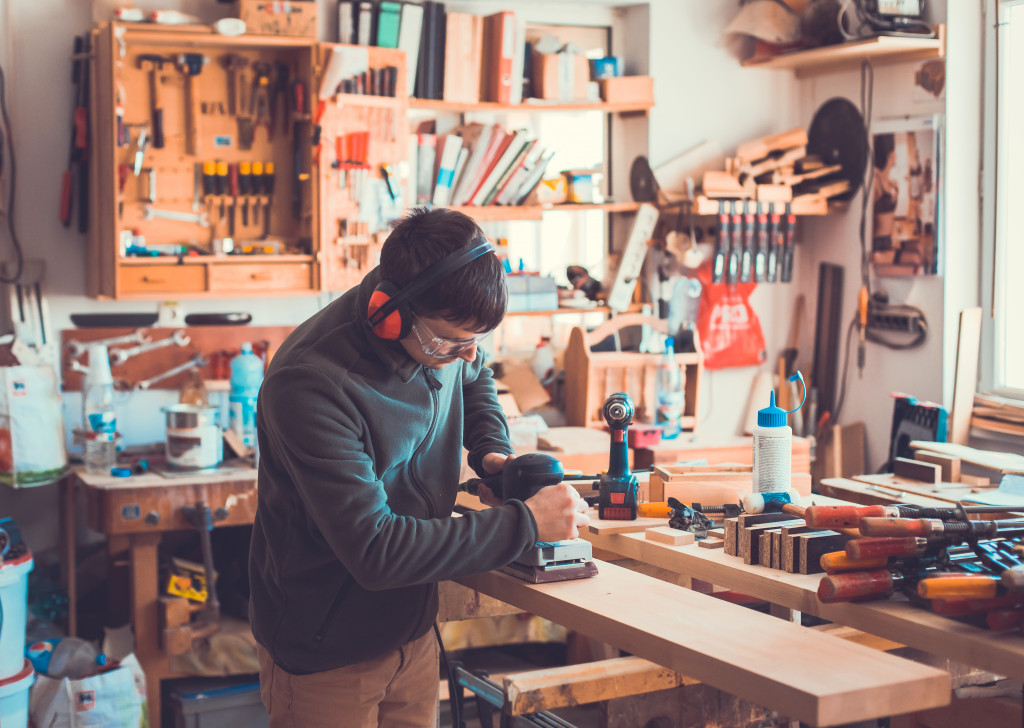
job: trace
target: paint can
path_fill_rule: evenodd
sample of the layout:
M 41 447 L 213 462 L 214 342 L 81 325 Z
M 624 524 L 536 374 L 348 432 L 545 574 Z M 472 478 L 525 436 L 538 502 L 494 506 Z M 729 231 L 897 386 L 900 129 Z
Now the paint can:
M 166 416 L 166 438 L 165 449 L 168 468 L 186 470 L 198 470 L 216 468 L 223 459 L 223 436 L 218 422 L 219 410 L 214 407 L 184 404 L 178 404 L 164 409 Z

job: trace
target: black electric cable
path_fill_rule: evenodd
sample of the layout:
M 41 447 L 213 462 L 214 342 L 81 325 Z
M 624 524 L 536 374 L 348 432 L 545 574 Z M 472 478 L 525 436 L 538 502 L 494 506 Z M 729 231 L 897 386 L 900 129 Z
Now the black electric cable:
M 15 212 L 16 164 L 11 126 L 7 109 L 6 98 L 6 83 L 5 76 L 2 66 L 0 66 L 0 118 L 9 153 L 10 178 L 7 205 L 7 226 L 16 257 L 16 264 L 13 276 L 7 277 L 0 275 L 0 283 L 16 283 L 22 275 L 24 263 L 23 252 L 15 230 L 14 218 Z M 2 141 L 0 141 L 0 158 L 2 158 Z
M 449 709 L 453 728 L 467 728 L 461 716 L 461 694 L 456 681 L 453 670 L 448 660 L 439 628 L 438 624 L 435 620 L 434 627 L 434 631 L 438 644 L 442 662 L 447 676 L 449 697 Z
M 869 255 L 867 245 L 867 214 L 868 202 L 871 197 L 874 178 L 873 143 L 871 136 L 873 105 L 873 67 L 868 59 L 861 62 L 861 83 L 860 91 L 861 113 L 864 120 L 868 151 L 868 163 L 865 167 L 865 175 L 862 185 L 862 195 L 861 214 L 859 228 L 859 235 L 861 250 L 861 272 L 862 284 L 867 288 L 870 296 Z

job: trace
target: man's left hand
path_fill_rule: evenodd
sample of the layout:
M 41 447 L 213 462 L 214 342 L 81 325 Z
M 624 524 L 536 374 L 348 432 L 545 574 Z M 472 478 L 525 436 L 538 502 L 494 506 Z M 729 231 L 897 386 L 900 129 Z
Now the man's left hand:
M 482 465 L 485 472 L 489 474 L 494 474 L 502 471 L 508 463 L 515 459 L 516 455 L 507 455 L 500 453 L 486 453 L 482 459 Z M 502 499 L 498 497 L 485 485 L 481 483 L 478 487 L 478 496 L 483 504 L 494 507 L 504 504 Z

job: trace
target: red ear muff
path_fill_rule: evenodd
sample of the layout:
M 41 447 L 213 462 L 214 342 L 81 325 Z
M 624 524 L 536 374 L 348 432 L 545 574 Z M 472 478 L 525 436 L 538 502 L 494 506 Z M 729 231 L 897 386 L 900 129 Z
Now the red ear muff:
M 400 301 L 396 306 L 394 299 L 400 289 L 389 281 L 382 281 L 372 293 L 368 304 L 367 317 L 374 334 L 380 338 L 388 340 L 399 340 L 408 334 L 411 327 L 411 313 L 406 305 Z

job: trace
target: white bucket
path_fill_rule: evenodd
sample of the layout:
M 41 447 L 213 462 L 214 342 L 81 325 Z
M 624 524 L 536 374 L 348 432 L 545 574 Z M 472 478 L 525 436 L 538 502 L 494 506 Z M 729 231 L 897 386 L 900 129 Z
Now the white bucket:
M 3 728 L 27 728 L 29 721 L 29 691 L 34 681 L 35 676 L 32 664 L 24 658 L 22 670 L 14 675 L 5 679 L 0 679 L 0 715 Z
M 0 606 L 4 620 L 0 624 L 0 681 L 20 673 L 23 667 L 25 648 L 27 605 L 28 574 L 33 568 L 32 552 L 27 552 L 22 556 L 12 560 L 0 562 Z M 3 727 L 7 728 L 5 720 Z

